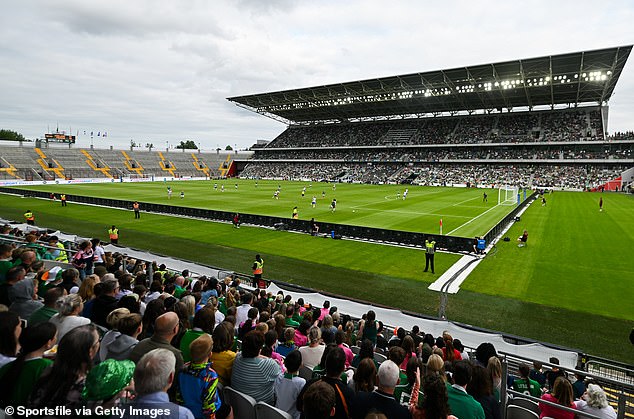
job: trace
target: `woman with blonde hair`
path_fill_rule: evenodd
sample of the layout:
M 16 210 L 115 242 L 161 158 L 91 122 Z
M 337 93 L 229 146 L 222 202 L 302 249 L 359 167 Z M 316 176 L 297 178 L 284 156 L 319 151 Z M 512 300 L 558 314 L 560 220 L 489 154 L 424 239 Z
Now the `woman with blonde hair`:
M 588 384 L 586 391 L 582 396 L 580 400 L 574 402 L 577 409 L 584 412 L 589 413 L 603 419 L 617 419 L 617 414 L 613 407 L 609 405 L 605 392 L 601 387 L 595 384 Z
M 444 362 L 441 356 L 437 354 L 431 354 L 426 365 L 426 376 L 434 373 L 438 374 L 446 383 L 447 380 L 444 367 Z
M 576 406 L 573 402 L 573 391 L 571 383 L 564 377 L 559 377 L 555 380 L 552 392 L 544 394 L 541 398 L 542 400 L 561 405 L 572 409 L 576 409 Z M 540 412 L 540 418 L 548 417 L 555 419 L 575 419 L 575 413 L 567 411 L 545 403 L 540 402 L 539 404 Z
M 78 294 L 82 299 L 84 303 L 94 298 L 95 298 L 94 287 L 97 283 L 100 283 L 100 278 L 96 274 L 92 274 L 87 276 L 81 284 L 79 288 Z
M 106 332 L 101 341 L 100 349 L 98 353 L 101 361 L 105 361 L 107 354 L 108 346 L 121 334 L 118 329 L 119 324 L 122 318 L 132 313 L 128 308 L 118 308 L 114 310 L 107 316 L 106 321 L 110 329 L 108 332 Z
M 187 313 L 189 317 L 189 323 L 192 324 L 195 313 L 196 304 L 194 295 L 188 295 L 181 298 L 181 302 L 184 303 L 187 309 Z
M 497 356 L 493 356 L 489 358 L 486 369 L 490 372 L 493 388 L 493 393 L 497 400 L 500 401 L 501 388 L 502 378 L 502 368 L 500 360 Z
M 58 333 L 58 341 L 61 341 L 65 334 L 77 327 L 89 324 L 91 323 L 90 319 L 80 316 L 83 309 L 83 302 L 80 296 L 76 294 L 71 294 L 60 298 L 57 302 L 58 312 L 49 321 L 57 327 Z

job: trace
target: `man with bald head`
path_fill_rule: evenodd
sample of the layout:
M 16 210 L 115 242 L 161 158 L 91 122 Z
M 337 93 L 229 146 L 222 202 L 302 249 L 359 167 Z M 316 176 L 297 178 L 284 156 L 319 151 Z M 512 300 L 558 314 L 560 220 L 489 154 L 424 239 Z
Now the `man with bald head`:
M 179 330 L 179 320 L 177 314 L 173 312 L 168 312 L 156 318 L 154 329 L 154 335 L 139 342 L 130 354 L 129 359 L 136 363 L 140 360 L 143 355 L 155 349 L 162 348 L 171 351 L 176 356 L 176 373 L 180 372 L 184 363 L 181 351 L 170 344 L 172 338 L 178 334 Z

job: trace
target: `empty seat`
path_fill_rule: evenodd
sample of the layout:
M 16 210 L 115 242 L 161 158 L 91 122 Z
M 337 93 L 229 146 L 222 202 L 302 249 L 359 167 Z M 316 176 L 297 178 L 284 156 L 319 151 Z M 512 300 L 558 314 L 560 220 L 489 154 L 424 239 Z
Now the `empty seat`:
M 510 402 L 510 404 L 526 408 L 527 409 L 538 414 L 539 416 L 540 410 L 538 404 L 538 403 L 528 399 L 520 397 L 514 397 Z
M 293 419 L 293 417 L 288 413 L 282 410 L 272 406 L 264 402 L 257 402 L 255 406 L 256 418 L 259 419 Z
M 539 419 L 539 415 L 536 413 L 526 408 L 512 404 L 507 406 L 506 413 L 506 419 Z
M 235 418 L 246 419 L 256 419 L 256 413 L 255 408 L 256 402 L 254 398 L 236 390 L 228 386 L 224 388 L 224 400 L 232 407 L 234 416 Z

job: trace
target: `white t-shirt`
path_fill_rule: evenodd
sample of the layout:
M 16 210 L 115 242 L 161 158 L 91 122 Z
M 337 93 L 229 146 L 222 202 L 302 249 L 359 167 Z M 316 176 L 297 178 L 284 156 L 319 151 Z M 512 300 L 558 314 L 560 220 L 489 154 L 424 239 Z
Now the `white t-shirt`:
M 313 348 L 309 346 L 304 346 L 298 349 L 302 356 L 302 364 L 308 368 L 312 369 L 319 364 L 324 351 L 325 347 L 324 345 L 320 345 Z
M 600 408 L 589 406 L 585 400 L 579 400 L 574 402 L 577 408 L 578 409 L 583 412 L 589 413 L 604 419 L 617 419 L 617 414 L 613 407 L 609 405 L 604 408 Z

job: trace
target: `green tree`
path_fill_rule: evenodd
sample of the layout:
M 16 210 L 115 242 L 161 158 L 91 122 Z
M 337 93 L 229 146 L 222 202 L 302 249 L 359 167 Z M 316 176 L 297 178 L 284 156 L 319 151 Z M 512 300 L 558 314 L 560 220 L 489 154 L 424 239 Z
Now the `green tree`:
M 23 135 L 17 132 L 9 130 L 1 129 L 0 132 L 0 140 L 19 141 L 25 141 L 25 139 Z
M 193 140 L 188 140 L 186 141 L 181 141 L 179 145 L 175 147 L 177 148 L 175 149 L 199 149 Z
M 234 149 L 229 145 L 227 145 L 225 149 L 227 151 L 231 151 Z

